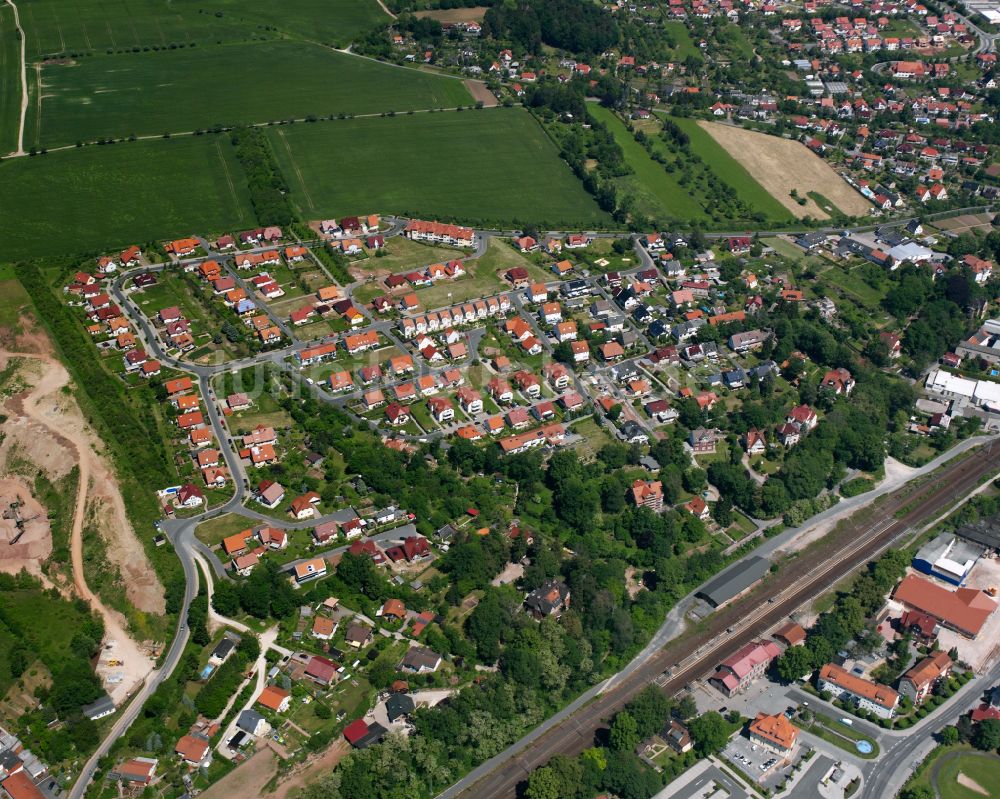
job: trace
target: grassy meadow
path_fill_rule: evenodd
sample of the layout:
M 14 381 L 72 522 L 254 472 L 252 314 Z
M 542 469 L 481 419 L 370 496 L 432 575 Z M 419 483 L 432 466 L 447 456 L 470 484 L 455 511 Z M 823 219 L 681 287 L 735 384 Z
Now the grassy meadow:
M 246 179 L 226 136 L 209 136 L 87 147 L 30 158 L 10 159 L 0 163 L 0 215 L 5 225 L 4 256 L 13 259 L 107 249 L 162 237 L 226 230 L 255 222 L 247 197 Z
M 650 215 L 668 215 L 681 219 L 699 220 L 704 218 L 704 213 L 695 199 L 677 180 L 675 176 L 666 172 L 634 138 L 623 122 L 612 110 L 592 104 L 587 108 L 592 117 L 608 126 L 618 144 L 622 147 L 626 163 L 634 170 L 634 174 L 619 179 L 619 190 L 634 195 L 638 209 Z
M 52 64 L 42 68 L 41 103 L 32 103 L 26 145 L 51 147 L 101 139 L 190 131 L 222 124 L 251 123 L 343 113 L 365 114 L 470 104 L 472 98 L 460 80 L 387 65 L 302 42 L 282 41 L 85 58 L 71 64 Z
M 324 218 L 376 207 L 385 213 L 500 223 L 527 221 L 552 225 L 571 223 L 584 226 L 608 220 L 581 186 L 533 118 L 521 108 L 499 108 L 487 110 L 406 115 L 303 124 L 268 129 L 275 154 L 292 191 L 293 200 L 305 218 Z M 330 155 L 350 152 L 350 158 L 335 158 Z
M 706 163 L 710 165 L 717 175 L 733 188 L 741 199 L 766 215 L 769 219 L 785 221 L 792 219 L 789 212 L 751 176 L 749 172 L 740 164 L 700 126 L 695 119 L 670 117 L 690 138 L 690 148 Z

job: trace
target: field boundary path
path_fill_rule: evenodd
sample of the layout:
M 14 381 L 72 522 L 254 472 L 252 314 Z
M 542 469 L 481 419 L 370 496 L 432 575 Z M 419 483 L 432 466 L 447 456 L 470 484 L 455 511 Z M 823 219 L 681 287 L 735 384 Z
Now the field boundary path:
M 17 149 L 9 155 L 22 156 L 26 154 L 23 148 L 24 132 L 29 101 L 27 83 L 26 50 L 27 45 L 24 30 L 21 26 L 18 9 L 13 0 L 6 0 L 7 5 L 11 7 L 13 11 L 15 26 L 18 35 L 20 47 L 20 65 L 19 69 L 21 88 L 21 103 L 17 141 Z
M 391 18 L 394 20 L 398 19 L 398 16 L 389 9 L 386 5 L 383 0 L 376 0 L 381 9 Z

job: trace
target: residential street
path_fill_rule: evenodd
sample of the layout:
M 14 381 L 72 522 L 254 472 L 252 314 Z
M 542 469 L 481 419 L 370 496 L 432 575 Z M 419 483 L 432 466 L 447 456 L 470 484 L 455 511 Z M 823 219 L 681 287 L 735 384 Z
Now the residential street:
M 297 341 L 294 331 L 267 311 L 291 343 L 278 349 L 236 361 L 202 366 L 168 355 L 151 323 L 122 286 L 126 280 L 142 272 L 158 272 L 173 265 L 161 265 L 122 272 L 113 282 L 111 293 L 135 327 L 146 349 L 164 364 L 195 377 L 207 408 L 207 416 L 234 482 L 233 496 L 218 508 L 184 519 L 168 520 L 160 523 L 185 569 L 186 590 L 178 629 L 160 669 L 154 673 L 119 718 L 84 769 L 69 795 L 70 799 L 81 799 L 98 760 L 135 719 L 147 697 L 175 669 L 187 640 L 186 614 L 199 585 L 195 560 L 209 565 L 218 579 L 228 579 L 223 562 L 193 534 L 199 523 L 229 512 L 248 518 L 248 524 L 263 523 L 286 530 L 311 528 L 337 515 L 331 514 L 301 522 L 274 518 L 244 505 L 250 489 L 247 473 L 232 444 L 232 440 L 211 386 L 213 376 L 265 362 L 285 369 L 320 400 L 347 410 L 346 404 L 360 396 L 358 391 L 336 397 L 315 385 L 308 386 L 299 372 L 285 361 L 292 353 L 314 342 Z M 694 591 L 674 607 L 646 647 L 617 674 L 593 688 L 496 757 L 483 764 L 439 796 L 443 799 L 451 799 L 474 789 L 479 799 L 508 796 L 510 784 L 520 779 L 522 772 L 500 767 L 512 761 L 525 769 L 544 761 L 550 753 L 578 748 L 590 740 L 594 727 L 620 699 L 663 672 L 663 648 L 685 629 L 685 617 L 694 602 Z M 981 437 L 967 440 L 904 479 L 887 480 L 875 490 L 847 500 L 809 520 L 803 530 L 790 529 L 763 543 L 752 555 L 768 557 L 792 543 L 803 531 L 845 517 L 896 490 L 913 477 L 926 475 L 957 454 L 992 439 Z M 787 605 L 763 605 L 756 613 L 744 615 L 743 624 L 729 626 L 732 632 L 717 632 L 709 649 L 701 648 L 675 665 L 679 679 L 694 673 L 715 654 L 735 647 L 753 628 Z M 813 577 L 806 592 L 786 590 L 777 595 L 797 602 L 814 591 L 825 589 L 843 573 L 843 569 Z M 373 322 L 355 333 L 373 329 L 400 345 L 389 320 Z M 495 231 L 477 231 L 474 258 L 484 253 Z M 652 259 L 635 237 L 634 242 L 639 264 L 630 274 L 652 265 Z M 525 314 L 544 347 L 551 352 L 552 344 L 530 314 Z M 470 335 L 469 360 L 477 358 L 482 332 Z M 871 527 L 859 544 L 882 537 L 887 527 Z M 409 438 L 440 438 L 455 427 L 451 426 Z M 889 749 L 895 758 L 912 756 L 914 747 Z M 579 377 L 574 375 L 576 388 L 584 398 L 591 397 Z M 235 275 L 225 255 L 209 252 L 209 256 L 226 263 L 226 270 Z M 938 513 L 949 504 L 938 498 L 928 513 Z M 520 292 L 510 292 L 516 310 L 522 310 Z M 977 468 L 985 470 L 995 457 L 984 457 Z M 342 546 L 321 554 L 332 557 L 347 548 Z M 600 295 L 604 295 L 595 278 L 588 278 Z M 376 541 L 392 535 L 390 531 L 376 535 Z M 392 230 L 398 233 L 401 228 L 397 221 Z M 872 779 L 883 779 L 876 771 Z

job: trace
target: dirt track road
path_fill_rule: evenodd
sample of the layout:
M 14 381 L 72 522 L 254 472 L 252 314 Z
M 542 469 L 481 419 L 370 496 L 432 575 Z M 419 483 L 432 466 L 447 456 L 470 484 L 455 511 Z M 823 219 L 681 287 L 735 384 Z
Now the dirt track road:
M 129 635 L 125 620 L 121 614 L 105 607 L 86 583 L 83 560 L 83 531 L 86 520 L 87 499 L 90 494 L 91 479 L 97 465 L 99 474 L 105 471 L 85 431 L 74 424 L 56 425 L 51 412 L 42 405 L 53 405 L 52 397 L 70 382 L 69 374 L 59 361 L 47 355 L 0 350 L 0 363 L 5 363 L 11 358 L 29 359 L 43 364 L 39 380 L 21 399 L 21 410 L 26 418 L 42 428 L 69 451 L 75 452 L 79 473 L 79 481 L 70 542 L 73 579 L 75 591 L 103 618 L 105 627 L 105 644 L 110 645 L 109 654 L 125 664 L 119 669 L 123 681 L 108 688 L 117 705 L 150 673 L 154 664 L 147 654 Z

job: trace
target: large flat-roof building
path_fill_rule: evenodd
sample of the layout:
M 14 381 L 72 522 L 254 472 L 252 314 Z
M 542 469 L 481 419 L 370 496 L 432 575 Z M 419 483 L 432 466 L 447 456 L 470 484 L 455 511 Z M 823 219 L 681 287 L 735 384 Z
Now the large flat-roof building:
M 911 564 L 916 570 L 957 586 L 963 585 L 971 570 L 983 553 L 982 547 L 949 534 L 943 533 L 919 549 Z
M 770 561 L 758 556 L 753 556 L 726 569 L 697 592 L 696 596 L 704 600 L 714 608 L 718 608 L 739 596 L 756 584 L 766 575 L 770 567 Z

